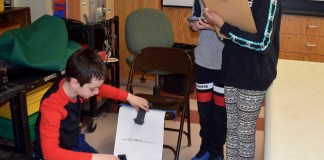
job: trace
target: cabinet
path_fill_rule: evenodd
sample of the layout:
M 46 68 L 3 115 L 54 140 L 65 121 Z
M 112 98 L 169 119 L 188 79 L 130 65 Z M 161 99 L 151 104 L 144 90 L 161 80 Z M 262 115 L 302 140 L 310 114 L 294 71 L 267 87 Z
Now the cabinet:
M 5 31 L 11 29 L 22 27 L 24 27 L 27 25 L 31 24 L 30 12 L 30 8 L 28 7 L 15 7 L 6 9 L 2 12 L 0 12 L 0 35 Z
M 320 62 L 324 62 L 324 17 L 309 16 L 299 15 L 294 15 L 284 14 L 281 20 L 280 43 L 280 53 L 279 58 L 284 59 Z

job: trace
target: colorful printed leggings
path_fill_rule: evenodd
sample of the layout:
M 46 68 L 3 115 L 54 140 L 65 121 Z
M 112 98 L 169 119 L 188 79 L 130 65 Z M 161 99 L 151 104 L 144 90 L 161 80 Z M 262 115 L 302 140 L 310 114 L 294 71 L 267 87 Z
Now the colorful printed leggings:
M 255 155 L 255 144 L 256 124 L 261 107 L 263 100 L 264 100 L 266 91 L 259 91 L 240 89 L 232 87 L 225 86 L 224 90 L 225 100 L 227 115 L 227 126 L 226 149 L 226 160 L 253 160 Z

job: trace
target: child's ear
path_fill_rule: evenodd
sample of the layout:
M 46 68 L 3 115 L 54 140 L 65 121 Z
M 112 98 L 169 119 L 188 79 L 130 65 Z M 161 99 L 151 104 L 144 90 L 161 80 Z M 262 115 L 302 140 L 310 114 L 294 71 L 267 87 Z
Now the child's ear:
M 77 79 L 73 78 L 70 78 L 70 85 L 74 88 L 80 87 L 80 85 Z

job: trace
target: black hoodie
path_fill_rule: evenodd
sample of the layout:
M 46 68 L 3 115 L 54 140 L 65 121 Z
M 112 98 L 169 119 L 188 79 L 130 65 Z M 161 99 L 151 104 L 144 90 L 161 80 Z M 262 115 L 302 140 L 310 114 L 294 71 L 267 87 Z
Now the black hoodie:
M 221 82 L 226 86 L 228 86 L 250 90 L 266 90 L 275 78 L 277 74 L 276 68 L 279 54 L 279 36 L 281 16 L 281 7 L 280 0 L 249 0 L 249 2 L 257 30 L 257 33 L 251 33 L 240 30 L 240 29 L 225 22 L 220 31 L 222 33 L 228 37 L 228 39 L 224 39 L 225 46 L 223 50 L 223 60 L 222 64 L 223 78 Z

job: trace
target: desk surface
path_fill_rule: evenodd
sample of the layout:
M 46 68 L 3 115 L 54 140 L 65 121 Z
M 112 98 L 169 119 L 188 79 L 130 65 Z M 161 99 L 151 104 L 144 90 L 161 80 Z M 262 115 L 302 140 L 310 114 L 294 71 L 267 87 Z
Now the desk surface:
M 279 60 L 278 67 L 278 76 L 269 89 L 266 96 L 265 117 L 265 160 L 303 160 L 308 159 L 314 160 L 323 159 L 324 155 L 324 149 L 323 145 L 324 139 L 324 124 L 323 126 L 324 118 L 324 63 L 307 62 L 284 60 Z

